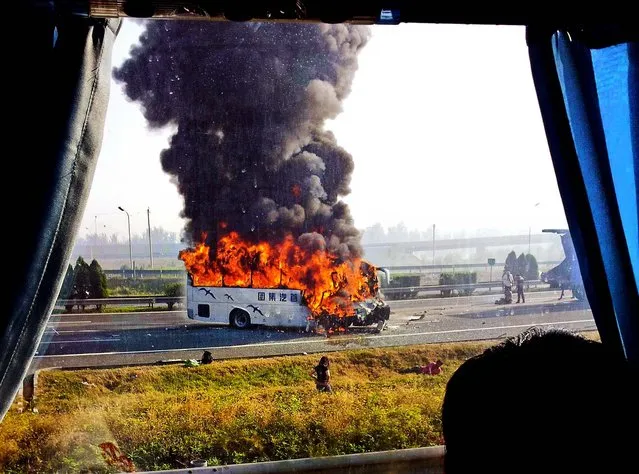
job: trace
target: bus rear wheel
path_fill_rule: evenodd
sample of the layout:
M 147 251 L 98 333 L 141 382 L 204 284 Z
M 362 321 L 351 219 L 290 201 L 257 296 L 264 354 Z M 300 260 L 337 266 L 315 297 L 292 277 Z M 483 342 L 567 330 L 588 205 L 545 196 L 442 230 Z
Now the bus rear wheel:
M 236 309 L 231 312 L 230 317 L 230 325 L 238 329 L 244 329 L 249 328 L 251 324 L 250 315 L 246 312 L 242 310 Z

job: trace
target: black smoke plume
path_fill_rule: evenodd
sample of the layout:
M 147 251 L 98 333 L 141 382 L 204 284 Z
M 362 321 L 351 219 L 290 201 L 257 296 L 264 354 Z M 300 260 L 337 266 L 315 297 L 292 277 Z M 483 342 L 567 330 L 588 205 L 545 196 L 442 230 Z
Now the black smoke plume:
M 340 198 L 348 193 L 353 164 L 352 156 L 338 145 L 333 134 L 323 129 L 325 121 L 339 114 L 357 68 L 357 54 L 368 40 L 370 32 L 367 27 L 345 25 L 310 24 L 158 21 L 149 22 L 129 58 L 114 73 L 116 80 L 123 83 L 128 98 L 139 103 L 150 128 L 175 126 L 177 131 L 161 154 L 162 169 L 173 176 L 184 199 L 183 217 L 188 218 L 185 233 L 189 243 L 199 242 L 204 231 L 213 249 L 217 238 L 230 231 L 236 231 L 248 240 L 277 242 L 287 233 L 293 234 L 303 246 L 326 248 L 344 258 L 361 256 L 360 237 L 347 206 Z

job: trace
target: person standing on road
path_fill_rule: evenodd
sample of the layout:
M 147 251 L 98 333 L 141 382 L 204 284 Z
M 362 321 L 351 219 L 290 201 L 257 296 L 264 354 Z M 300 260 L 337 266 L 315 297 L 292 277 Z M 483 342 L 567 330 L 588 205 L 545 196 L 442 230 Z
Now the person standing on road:
M 514 281 L 512 274 L 509 270 L 505 269 L 502 278 L 502 282 L 504 289 L 504 303 L 508 304 L 512 303 L 512 288 Z
M 330 366 L 330 362 L 327 356 L 322 356 L 318 364 L 310 374 L 315 380 L 317 390 L 321 392 L 332 392 L 331 381 Z
M 524 286 L 524 279 L 520 274 L 516 274 L 514 281 L 515 281 L 516 288 L 517 294 L 517 298 L 518 298 L 516 303 L 525 303 Z

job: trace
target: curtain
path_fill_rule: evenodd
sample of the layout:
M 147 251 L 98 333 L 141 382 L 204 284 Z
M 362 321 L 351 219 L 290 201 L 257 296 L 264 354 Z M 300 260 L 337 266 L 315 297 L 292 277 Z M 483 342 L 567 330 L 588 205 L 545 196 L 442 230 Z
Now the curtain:
M 637 217 L 637 169 L 638 165 L 637 80 L 637 43 L 629 40 L 632 35 L 612 28 L 600 31 L 553 31 L 529 27 L 527 33 L 532 74 L 560 191 L 586 291 L 602 341 L 636 365 L 639 361 L 639 319 L 637 265 L 639 247 Z
M 4 418 L 29 368 L 58 295 L 69 261 L 78 227 L 82 217 L 100 150 L 109 91 L 112 47 L 120 26 L 120 20 L 58 15 L 49 2 L 40 2 L 40 6 L 17 11 L 7 20 L 16 23 L 11 30 L 13 36 L 5 45 L 5 125 L 5 194 L 3 214 L 9 245 L 5 257 L 5 306 L 7 312 L 0 320 L 0 421 Z

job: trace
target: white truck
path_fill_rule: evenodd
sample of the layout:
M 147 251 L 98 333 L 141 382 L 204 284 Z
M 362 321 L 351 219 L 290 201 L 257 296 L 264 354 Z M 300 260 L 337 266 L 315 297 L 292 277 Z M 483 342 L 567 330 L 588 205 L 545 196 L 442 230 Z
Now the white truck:
M 314 319 L 310 310 L 304 303 L 302 291 L 294 289 L 199 286 L 193 285 L 191 276 L 187 274 L 186 293 L 187 317 L 193 320 L 215 324 L 226 324 L 239 329 L 245 329 L 255 325 L 276 327 L 299 328 L 308 332 L 321 327 L 325 329 L 334 327 L 367 326 L 374 324 L 381 330 L 390 316 L 390 309 L 381 298 L 373 298 L 354 304 L 353 315 L 341 318 L 327 315 Z

